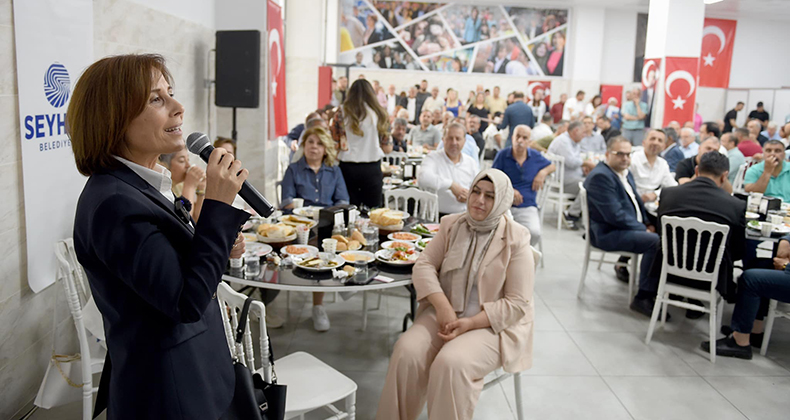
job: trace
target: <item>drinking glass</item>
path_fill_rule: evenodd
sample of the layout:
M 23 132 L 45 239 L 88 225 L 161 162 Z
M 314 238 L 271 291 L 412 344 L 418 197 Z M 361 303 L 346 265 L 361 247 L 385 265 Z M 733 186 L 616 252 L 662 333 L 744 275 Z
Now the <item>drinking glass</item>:
M 245 261 L 245 268 L 244 272 L 246 277 L 251 278 L 257 277 L 261 271 L 260 258 L 256 254 L 250 253 L 246 253 L 244 257 Z

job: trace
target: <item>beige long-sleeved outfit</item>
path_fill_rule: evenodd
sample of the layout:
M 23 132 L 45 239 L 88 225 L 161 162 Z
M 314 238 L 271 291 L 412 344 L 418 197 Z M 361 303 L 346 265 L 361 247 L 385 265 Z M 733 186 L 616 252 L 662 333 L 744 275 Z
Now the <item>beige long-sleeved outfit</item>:
M 453 243 L 462 213 L 442 218 L 439 232 L 414 265 L 413 278 L 420 306 L 413 326 L 400 337 L 394 348 L 376 419 L 415 420 L 428 400 L 428 415 L 431 420 L 454 419 L 471 419 L 486 375 L 501 366 L 508 372 L 517 372 L 530 368 L 532 362 L 534 261 L 530 246 L 530 236 L 526 228 L 504 217 L 495 229 L 477 270 L 476 283 L 446 276 L 443 263 L 454 248 L 468 246 L 463 243 Z M 474 283 L 480 307 L 486 314 L 491 324 L 490 328 L 471 330 L 446 343 L 437 335 L 438 327 L 435 310 L 426 298 L 433 293 L 444 293 L 459 316 L 466 310 Z M 457 302 L 465 302 L 459 309 Z M 473 253 L 481 251 L 478 245 Z

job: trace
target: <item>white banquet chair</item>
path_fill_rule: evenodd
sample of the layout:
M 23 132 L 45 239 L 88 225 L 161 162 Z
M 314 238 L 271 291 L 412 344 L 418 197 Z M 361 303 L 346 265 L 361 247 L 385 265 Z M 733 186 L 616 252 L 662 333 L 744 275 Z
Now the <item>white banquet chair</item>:
M 519 420 L 525 420 L 523 401 L 522 387 L 521 386 L 522 372 L 510 373 L 505 372 L 502 368 L 499 368 L 493 372 L 494 378 L 484 384 L 483 391 L 487 390 L 505 380 L 512 377 L 514 384 L 515 402 L 517 418 Z M 542 253 L 532 247 L 531 248 L 536 269 L 538 264 L 542 258 Z
M 242 363 L 253 371 L 261 374 L 265 381 L 270 383 L 275 374 L 279 384 L 287 385 L 285 419 L 298 418 L 303 420 L 305 414 L 322 407 L 331 415 L 330 419 L 355 419 L 357 386 L 355 382 L 309 353 L 296 352 L 275 360 L 274 370 L 269 361 L 269 340 L 265 320 L 265 307 L 261 301 L 252 301 L 241 345 L 235 342 L 235 332 L 239 322 L 239 317 L 247 296 L 234 291 L 226 282 L 220 282 L 217 291 L 217 297 L 230 352 L 232 356 L 237 356 Z M 259 320 L 259 340 L 260 368 L 255 368 L 254 351 L 250 322 L 251 318 Z M 333 405 L 340 400 L 345 400 L 345 412 L 341 411 Z
M 633 289 L 636 282 L 636 277 L 638 262 L 640 255 L 635 253 L 622 251 L 605 251 L 593 246 L 591 243 L 589 211 L 587 196 L 587 192 L 580 181 L 579 195 L 580 195 L 582 211 L 582 219 L 585 229 L 585 253 L 582 271 L 577 293 L 577 297 L 581 298 L 588 268 L 592 252 L 600 252 L 601 255 L 598 266 L 599 271 L 603 263 L 612 264 L 616 266 L 625 265 L 619 261 L 613 262 L 605 260 L 606 253 L 610 253 L 630 258 L 629 285 L 627 304 L 630 304 L 633 293 Z
M 662 264 L 656 300 L 646 338 L 645 343 L 650 343 L 660 311 L 662 316 L 661 325 L 665 325 L 668 305 L 709 313 L 710 362 L 715 364 L 717 331 L 721 321 L 724 301 L 716 289 L 722 257 L 727 241 L 729 226 L 711 222 L 707 222 L 695 217 L 684 218 L 673 216 L 664 216 L 661 221 Z M 708 291 L 667 282 L 668 275 L 706 282 L 710 285 Z M 670 294 L 709 303 L 710 308 L 677 300 L 670 299 Z M 691 242 L 692 233 L 696 234 L 696 240 Z M 712 273 L 706 269 L 712 266 Z
M 778 302 L 777 300 L 771 299 L 769 303 L 769 308 L 764 331 L 764 335 L 761 347 L 760 354 L 764 356 L 767 352 L 768 346 L 776 318 L 781 318 L 790 319 L 790 304 Z
M 82 420 L 88 420 L 92 419 L 93 403 L 93 393 L 98 392 L 98 387 L 93 386 L 93 375 L 102 372 L 106 353 L 106 349 L 100 345 L 104 343 L 96 335 L 103 335 L 103 328 L 101 322 L 101 316 L 92 301 L 90 290 L 87 284 L 87 277 L 82 267 L 77 260 L 72 237 L 55 243 L 55 254 L 58 261 L 58 279 L 64 288 L 68 304 L 77 333 L 80 350 L 82 385 Z M 98 316 L 97 327 L 102 329 L 94 335 L 86 328 L 86 323 L 95 323 Z
M 575 196 L 564 192 L 564 169 L 565 161 L 564 157 L 555 155 L 545 152 L 544 156 L 554 164 L 556 169 L 552 177 L 547 177 L 546 181 L 549 185 L 546 202 L 555 206 L 558 210 L 557 229 L 560 230 L 562 226 L 563 211 L 573 203 Z
M 435 223 L 439 222 L 438 199 L 438 195 L 434 193 L 414 188 L 407 188 L 403 189 L 389 190 L 384 192 L 385 206 L 393 210 L 408 211 L 409 201 L 414 201 L 414 213 L 412 216 Z

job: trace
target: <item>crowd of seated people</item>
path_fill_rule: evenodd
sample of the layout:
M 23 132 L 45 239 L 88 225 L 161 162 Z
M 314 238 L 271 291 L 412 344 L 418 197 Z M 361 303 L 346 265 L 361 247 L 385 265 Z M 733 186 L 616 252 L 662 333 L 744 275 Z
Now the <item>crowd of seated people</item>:
M 745 127 L 729 126 L 720 121 L 672 122 L 663 128 L 651 128 L 645 122 L 646 108 L 637 90 L 627 90 L 622 108 L 614 98 L 603 103 L 596 95 L 596 106 L 585 102 L 582 90 L 569 100 L 562 94 L 558 103 L 541 105 L 542 93 L 530 95 L 518 91 L 503 95 L 498 86 L 490 90 L 478 85 L 465 105 L 454 88 L 443 90 L 424 81 L 400 91 L 390 84 L 387 95 L 375 80 L 369 102 L 364 97 L 368 89 L 356 89 L 368 113 L 358 111 L 358 124 L 373 117 L 356 136 L 379 139 L 377 152 L 366 151 L 370 158 L 419 147 L 425 154 L 416 185 L 438 195 L 440 216 L 464 212 L 470 202 L 470 186 L 482 167 L 493 167 L 507 176 L 514 190 L 507 216 L 530 231 L 530 242 L 537 245 L 542 232 L 536 198 L 547 177 L 558 169 L 550 160 L 552 156 L 563 157 L 564 192 L 576 197 L 561 216 L 572 230 L 580 228 L 581 202 L 577 195 L 581 181 L 587 190 L 592 245 L 607 251 L 626 251 L 642 255 L 638 276 L 638 289 L 630 308 L 646 316 L 652 315 L 661 268 L 660 227 L 662 216 L 694 217 L 730 226 L 728 246 L 723 259 L 718 291 L 730 301 L 740 300 L 745 316 L 733 317 L 733 334 L 715 344 L 723 355 L 747 356 L 743 347 L 750 333 L 759 338 L 765 299 L 753 303 L 756 295 L 765 291 L 756 286 L 746 290 L 735 286 L 733 262 L 749 257 L 754 248 L 745 237 L 745 202 L 732 196 L 733 185 L 744 163 L 757 162 L 740 174 L 744 190 L 790 200 L 790 166 L 784 163 L 790 128 L 752 118 Z M 333 127 L 334 146 L 342 152 L 344 145 L 337 134 L 340 125 L 348 132 L 353 122 L 344 117 L 353 85 L 344 94 L 334 95 L 346 101 L 336 108 L 318 110 L 291 133 L 294 166 L 304 161 L 302 127 Z M 745 276 L 760 284 L 781 273 L 769 270 Z M 621 282 L 629 279 L 627 264 L 616 264 L 614 273 Z M 779 256 L 790 261 L 790 238 L 780 246 L 788 252 Z M 324 320 L 320 313 L 315 313 L 316 329 L 323 330 Z M 349 202 L 360 203 L 352 193 L 346 177 Z M 671 282 L 695 285 L 692 281 L 670 277 Z M 688 309 L 686 317 L 697 318 L 703 313 Z M 759 267 L 750 261 L 745 266 L 748 274 Z M 746 319 L 756 317 L 758 321 L 752 326 Z M 341 181 L 347 170 L 337 171 Z M 774 290 L 772 296 L 783 296 L 781 291 Z M 353 82 L 372 86 L 363 79 Z M 313 302 L 320 308 L 319 296 Z M 767 270 L 765 261 L 759 269 Z

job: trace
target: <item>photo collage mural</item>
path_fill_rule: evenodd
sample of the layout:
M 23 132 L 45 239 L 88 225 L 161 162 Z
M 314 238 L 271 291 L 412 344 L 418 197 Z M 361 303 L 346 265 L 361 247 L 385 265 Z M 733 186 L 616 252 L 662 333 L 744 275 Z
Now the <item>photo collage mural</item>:
M 361 67 L 379 69 L 400 69 L 463 73 L 493 73 L 517 76 L 563 76 L 569 13 L 569 9 L 552 9 L 525 7 L 412 2 L 408 1 L 341 0 L 340 17 L 340 63 Z

